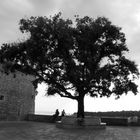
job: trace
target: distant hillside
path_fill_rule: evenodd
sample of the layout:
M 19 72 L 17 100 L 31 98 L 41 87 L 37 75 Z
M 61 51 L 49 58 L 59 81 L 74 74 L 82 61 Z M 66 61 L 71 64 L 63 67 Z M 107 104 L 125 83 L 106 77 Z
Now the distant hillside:
M 85 112 L 85 115 L 88 116 L 93 116 L 108 117 L 125 117 L 136 116 L 140 117 L 140 111 L 111 111 L 107 112 Z M 74 114 L 76 114 L 75 112 Z

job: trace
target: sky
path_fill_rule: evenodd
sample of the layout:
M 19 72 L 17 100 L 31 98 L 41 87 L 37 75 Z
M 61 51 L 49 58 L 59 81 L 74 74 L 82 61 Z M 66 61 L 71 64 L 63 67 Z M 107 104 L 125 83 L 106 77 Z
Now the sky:
M 81 17 L 85 16 L 89 16 L 95 18 L 100 16 L 104 16 L 108 18 L 114 24 L 120 27 L 122 27 L 122 31 L 126 34 L 126 44 L 130 51 L 127 55 L 129 59 L 133 60 L 137 63 L 140 69 L 140 46 L 139 48 L 140 42 L 140 1 L 138 0 L 79 0 L 73 0 L 75 1 L 69 0 L 1 0 L 0 3 L 0 45 L 3 43 L 16 41 L 21 40 L 26 38 L 26 35 L 22 34 L 19 30 L 19 19 L 32 16 L 48 16 L 53 15 L 61 11 L 63 17 L 73 19 L 74 15 L 78 15 Z M 113 96 L 109 98 L 93 98 L 85 97 L 85 111 L 110 111 L 133 110 L 140 110 L 140 95 L 135 96 L 131 93 L 126 96 L 122 96 L 120 99 L 116 100 Z M 36 97 L 35 103 L 35 107 L 36 113 L 54 112 L 57 107 L 60 111 L 64 109 L 66 113 L 72 113 L 77 111 L 77 102 L 69 99 L 64 99 L 60 97 L 56 96 L 52 97 L 47 97 L 43 94 L 45 94 L 45 86 L 40 84 L 38 90 L 39 94 Z M 137 81 L 138 85 L 140 82 Z M 140 86 L 139 89 L 140 92 Z

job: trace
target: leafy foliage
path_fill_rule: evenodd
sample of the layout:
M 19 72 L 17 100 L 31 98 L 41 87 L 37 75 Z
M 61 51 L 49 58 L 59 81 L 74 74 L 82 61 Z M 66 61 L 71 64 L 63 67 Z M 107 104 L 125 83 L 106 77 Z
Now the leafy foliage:
M 78 100 L 86 95 L 94 97 L 100 96 L 101 97 L 105 96 L 109 97 L 113 94 L 119 97 L 124 93 L 128 93 L 128 91 L 132 91 L 135 95 L 137 92 L 137 86 L 134 82 L 134 79 L 138 77 L 139 73 L 136 65 L 134 61 L 128 60 L 125 56 L 125 52 L 129 52 L 125 42 L 125 36 L 123 32 L 121 32 L 121 28 L 114 25 L 105 17 L 99 17 L 96 19 L 91 18 L 87 16 L 83 18 L 76 16 L 75 23 L 71 20 L 62 18 L 60 13 L 52 17 L 32 17 L 28 19 L 20 19 L 20 28 L 21 32 L 29 34 L 29 38 L 26 41 L 17 43 L 9 44 L 3 44 L 0 51 L 0 60 L 3 64 L 3 62 L 12 61 L 14 68 L 21 71 L 25 73 L 34 75 L 37 78 L 34 82 L 37 88 L 37 83 L 45 82 L 49 86 L 47 93 L 49 95 L 59 94 L 60 96 Z

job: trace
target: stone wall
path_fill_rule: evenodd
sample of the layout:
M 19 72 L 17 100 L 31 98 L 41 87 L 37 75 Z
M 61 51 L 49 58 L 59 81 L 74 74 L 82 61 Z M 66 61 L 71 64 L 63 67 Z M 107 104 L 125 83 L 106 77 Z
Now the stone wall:
M 35 97 L 35 91 L 33 86 L 31 82 L 34 78 L 32 76 L 26 75 L 22 73 L 17 71 L 18 72 L 6 74 L 0 71 L 0 120 L 23 120 L 26 116 L 28 114 L 34 113 L 35 101 L 34 103 Z M 1 66 L 0 69 L 1 70 L 2 70 Z
M 107 126 L 140 126 L 140 118 L 138 118 L 137 122 L 128 122 L 128 118 L 126 117 L 127 118 L 119 117 L 101 117 L 101 122 L 106 123 Z M 32 114 L 28 114 L 25 120 L 28 121 L 40 122 L 55 123 L 55 121 L 59 121 L 61 120 L 61 116 L 59 116 L 54 122 L 53 120 L 53 116 L 51 115 L 42 115 Z
M 42 122 L 53 123 L 57 122 L 55 121 L 60 121 L 61 120 L 61 116 L 58 116 L 55 120 L 53 116 L 54 115 L 46 115 L 32 114 L 28 114 L 25 120 L 28 121 Z

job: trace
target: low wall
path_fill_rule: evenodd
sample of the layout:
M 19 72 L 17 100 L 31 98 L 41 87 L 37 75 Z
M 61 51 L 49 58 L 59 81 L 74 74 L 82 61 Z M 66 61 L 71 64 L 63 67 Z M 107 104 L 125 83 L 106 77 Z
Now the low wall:
M 121 126 L 127 126 L 128 124 L 128 119 L 127 118 L 115 117 L 117 118 L 113 117 L 101 117 L 101 122 L 103 122 L 107 124 L 107 125 L 111 125 L 118 126 L 116 125 Z
M 136 122 L 129 122 L 127 116 L 126 118 L 120 117 L 101 117 L 101 122 L 105 123 L 109 126 L 140 126 L 140 118 L 138 118 Z M 52 115 L 42 115 L 32 114 L 28 114 L 25 120 L 28 121 L 44 122 L 51 123 L 55 123 L 56 121 L 60 121 L 61 119 L 61 117 L 60 116 L 55 119 L 54 119 Z
M 134 117 L 128 117 L 128 125 L 135 126 L 140 126 L 140 118 L 136 116 L 132 116 Z
M 42 115 L 32 114 L 28 114 L 26 118 L 26 121 L 32 121 L 41 122 L 54 123 L 56 121 L 60 121 L 61 117 L 60 116 L 55 119 L 54 119 L 52 115 Z
M 101 121 L 107 123 L 107 125 L 122 126 L 140 126 L 140 118 L 134 119 L 134 117 L 124 117 L 126 118 L 120 117 L 101 117 Z

